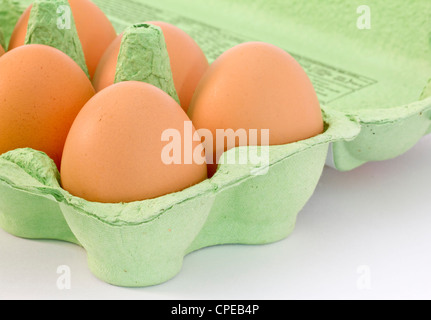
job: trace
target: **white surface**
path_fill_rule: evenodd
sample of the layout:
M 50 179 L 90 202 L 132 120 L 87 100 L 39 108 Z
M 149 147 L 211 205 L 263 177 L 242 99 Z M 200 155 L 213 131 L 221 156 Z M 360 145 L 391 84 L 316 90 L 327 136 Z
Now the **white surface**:
M 186 256 L 181 273 L 169 282 L 154 287 L 138 289 L 117 288 L 99 281 L 87 269 L 85 250 L 71 244 L 52 241 L 30 241 L 16 238 L 0 230 L 0 299 L 431 299 L 431 294 L 431 136 L 427 136 L 413 149 L 397 159 L 379 163 L 371 163 L 351 172 L 341 173 L 327 167 L 314 196 L 299 215 L 295 231 L 287 240 L 264 246 L 223 246 L 204 249 Z M 67 265 L 71 272 L 71 290 L 59 290 L 57 286 L 57 267 Z

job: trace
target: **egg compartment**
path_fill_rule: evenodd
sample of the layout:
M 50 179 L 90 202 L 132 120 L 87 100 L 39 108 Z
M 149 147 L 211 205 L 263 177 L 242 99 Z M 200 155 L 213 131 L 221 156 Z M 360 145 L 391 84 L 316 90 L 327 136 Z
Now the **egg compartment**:
M 341 171 L 352 170 L 368 162 L 388 160 L 399 156 L 414 146 L 422 137 L 430 132 L 431 119 L 431 41 L 431 1 L 419 0 L 415 2 L 375 0 L 367 4 L 359 0 L 346 1 L 340 0 L 275 0 L 271 1 L 249 0 L 209 0 L 198 2 L 191 0 L 138 0 L 131 4 L 138 13 L 122 18 L 115 12 L 118 6 L 114 0 L 94 0 L 116 24 L 118 30 L 122 30 L 124 23 L 149 19 L 159 19 L 176 25 L 191 35 L 201 47 L 211 62 L 228 49 L 238 44 L 249 41 L 262 41 L 274 44 L 290 53 L 303 67 L 311 79 L 322 104 L 328 108 L 359 118 L 362 130 L 354 141 L 341 141 L 331 144 L 327 164 Z M 123 8 L 127 9 L 127 4 L 122 4 Z
M 260 245 L 279 241 L 289 236 L 294 229 L 297 216 L 314 192 L 323 170 L 330 143 L 341 140 L 351 140 L 358 134 L 360 128 L 356 119 L 335 112 L 323 112 L 327 126 L 324 133 L 314 138 L 282 146 L 270 146 L 269 172 L 261 175 L 255 174 L 256 164 L 240 165 L 221 164 L 217 173 L 214 177 L 183 191 L 154 199 L 126 204 L 105 204 L 89 202 L 71 195 L 61 188 L 58 170 L 53 162 L 46 154 L 30 149 L 18 149 L 0 156 L 0 226 L 6 231 L 18 237 L 33 239 L 55 239 L 78 244 L 86 250 L 90 269 L 96 277 L 110 284 L 127 287 L 140 287 L 159 284 L 170 279 L 180 272 L 184 257 L 191 252 L 210 246 L 226 244 Z M 248 151 L 246 146 L 228 151 L 223 157 Z

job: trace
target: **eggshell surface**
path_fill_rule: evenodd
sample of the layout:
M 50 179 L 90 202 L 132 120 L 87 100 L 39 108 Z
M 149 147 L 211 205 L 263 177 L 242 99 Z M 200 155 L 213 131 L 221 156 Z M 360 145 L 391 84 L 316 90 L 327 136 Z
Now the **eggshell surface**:
M 176 164 L 171 164 L 163 160 L 163 151 L 168 144 L 161 138 L 166 130 L 173 130 L 184 138 L 184 143 L 190 143 L 195 149 L 201 144 L 199 140 L 195 141 L 185 138 L 185 122 L 191 122 L 178 103 L 163 91 L 147 83 L 134 81 L 126 81 L 111 86 L 96 94 L 81 111 L 71 129 L 64 150 L 61 174 L 63 188 L 73 195 L 93 202 L 112 203 L 126 203 L 159 197 L 168 194 L 181 191 L 202 181 L 207 178 L 207 168 L 205 164 L 183 162 Z
M 53 159 L 56 164 L 60 167 L 63 148 L 69 130 L 76 116 L 84 105 L 95 93 L 90 80 L 78 65 L 64 53 L 54 48 L 41 45 L 27 45 L 8 52 L 0 58 L 0 154 L 19 148 L 31 148 L 44 152 Z
M 170 61 L 175 87 L 177 92 L 183 109 L 187 112 L 191 100 L 198 84 L 209 66 L 208 60 L 202 50 L 194 40 L 185 32 L 176 26 L 160 21 L 151 21 L 145 23 L 156 25 L 162 29 L 165 39 Z M 117 59 L 120 52 L 121 41 L 122 35 L 119 35 L 117 40 L 108 48 L 101 60 L 93 80 L 94 86 L 97 92 L 114 83 L 115 79 L 115 72 L 117 64 Z
M 209 129 L 215 138 L 217 129 L 231 129 L 235 131 L 244 129 L 249 133 L 251 129 L 262 133 L 264 129 L 269 129 L 269 145 L 282 145 L 307 139 L 322 133 L 324 129 L 324 124 L 320 105 L 316 94 L 311 82 L 306 73 L 296 60 L 283 50 L 273 45 L 259 42 L 252 42 L 239 45 L 225 52 L 212 64 L 197 88 L 189 109 L 188 113 L 197 129 Z M 213 147 L 214 153 L 213 164 L 209 164 L 210 175 L 214 174 L 217 168 L 218 159 L 217 155 L 229 149 L 225 142 L 213 140 Z M 245 145 L 236 140 L 236 147 Z M 257 141 L 258 146 L 262 141 Z M 248 145 L 252 145 L 249 140 Z
M 88 0 L 68 0 L 70 5 L 73 16 L 84 53 L 90 77 L 93 77 L 100 59 L 107 48 L 117 36 L 116 32 L 112 24 L 106 16 L 95 4 Z M 9 50 L 24 45 L 32 5 L 26 9 L 16 25 L 9 44 Z
M 22 14 L 16 24 L 10 39 L 8 49 L 9 51 L 20 46 L 24 45 L 27 32 L 28 24 L 31 12 L 33 6 L 31 4 Z
M 114 84 L 116 73 L 116 69 L 121 46 L 122 39 L 122 35 L 119 35 L 108 47 L 99 62 L 99 64 L 95 72 L 92 82 L 97 93 L 109 86 Z

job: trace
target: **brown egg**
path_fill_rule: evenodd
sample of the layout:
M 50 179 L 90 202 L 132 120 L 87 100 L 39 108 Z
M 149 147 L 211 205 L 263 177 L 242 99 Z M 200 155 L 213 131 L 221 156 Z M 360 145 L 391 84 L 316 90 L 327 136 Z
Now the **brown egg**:
M 203 52 L 196 42 L 185 32 L 179 28 L 168 23 L 157 21 L 146 22 L 158 26 L 159 26 L 163 31 L 170 60 L 173 77 L 176 90 L 180 99 L 182 108 L 187 111 L 197 85 L 209 66 L 208 60 Z M 117 39 L 107 50 L 101 60 L 93 80 L 93 84 L 96 90 L 99 91 L 114 83 L 117 60 L 120 50 L 122 34 Z
M 248 135 L 253 129 L 259 136 L 269 129 L 269 145 L 282 145 L 310 138 L 323 132 L 324 124 L 318 99 L 311 82 L 304 70 L 289 54 L 277 47 L 266 43 L 252 42 L 239 45 L 225 52 L 212 64 L 197 88 L 188 113 L 197 129 L 208 129 L 215 138 L 217 129 L 224 130 L 231 129 L 235 131 L 244 129 Z M 234 145 L 228 146 L 224 139 L 221 141 L 214 138 L 212 146 L 206 146 L 207 152 L 210 148 L 214 151 L 213 164 L 209 163 L 209 176 L 215 173 L 220 154 L 231 148 L 246 145 L 257 145 L 261 143 L 260 139 L 253 143 L 250 138 L 246 143 L 236 140 Z
M 76 119 L 70 131 L 64 150 L 61 174 L 63 188 L 75 196 L 83 198 L 89 201 L 107 203 L 124 203 L 154 198 L 183 190 L 200 182 L 207 178 L 207 166 L 203 163 L 181 161 L 175 165 L 164 159 L 164 151 L 169 143 L 163 141 L 162 137 L 167 130 L 176 132 L 183 138 L 184 144 L 193 145 L 193 150 L 201 145 L 199 139 L 192 140 L 191 133 L 186 134 L 186 123 L 191 123 L 186 114 L 174 99 L 163 91 L 149 84 L 135 81 L 128 81 L 113 85 L 98 93 L 85 106 Z
M 122 33 L 110 44 L 100 60 L 92 81 L 94 87 L 97 93 L 98 92 L 113 84 L 115 80 L 117 63 L 121 45 L 122 37 Z
M 84 72 L 72 59 L 62 52 L 54 48 L 41 45 L 28 45 L 10 51 L 0 58 L 0 154 L 19 148 L 31 148 L 44 152 L 54 160 L 58 167 L 60 167 L 62 153 L 68 132 L 76 116 L 84 105 L 95 93 L 90 81 Z
M 82 46 L 90 76 L 92 78 L 100 59 L 107 48 L 117 36 L 115 29 L 107 17 L 95 4 L 88 0 L 68 0 L 71 7 L 77 30 Z M 9 45 L 9 50 L 24 45 L 28 23 L 32 6 L 29 6 L 17 23 L 13 32 Z

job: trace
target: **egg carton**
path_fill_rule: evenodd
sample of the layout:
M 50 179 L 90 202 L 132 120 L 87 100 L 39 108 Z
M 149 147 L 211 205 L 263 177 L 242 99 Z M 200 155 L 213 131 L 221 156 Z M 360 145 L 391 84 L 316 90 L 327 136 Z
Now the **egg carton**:
M 431 23 L 427 14 L 431 9 L 431 2 L 419 0 L 412 4 L 399 0 L 390 1 L 374 0 L 368 8 L 357 0 L 346 2 L 337 0 L 273 1 L 254 7 L 247 1 L 208 0 L 199 5 L 189 0 L 174 1 L 160 0 L 154 12 L 170 8 L 165 20 L 181 27 L 193 35 L 210 58 L 218 55 L 203 35 L 210 34 L 215 43 L 220 37 L 220 51 L 244 41 L 259 40 L 270 42 L 286 49 L 302 64 L 312 80 L 321 99 L 325 125 L 325 133 L 310 139 L 282 146 L 271 146 L 268 172 L 263 175 L 256 174 L 257 166 L 251 163 L 244 165 L 221 164 L 215 176 L 186 190 L 154 199 L 126 204 L 103 204 L 89 202 L 73 196 L 61 188 L 59 173 L 54 163 L 43 153 L 29 149 L 19 149 L 0 156 L 0 226 L 6 231 L 19 237 L 33 239 L 52 239 L 76 243 L 87 252 L 89 269 L 101 280 L 117 286 L 140 287 L 160 284 L 180 273 L 185 255 L 208 246 L 228 244 L 258 245 L 272 243 L 287 238 L 294 230 L 297 217 L 315 191 L 325 165 L 329 165 L 340 171 L 349 171 L 369 162 L 386 160 L 397 157 L 409 150 L 425 135 L 431 133 L 431 85 L 427 84 L 431 73 L 429 34 Z M 94 1 L 113 17 L 117 1 Z M 223 157 L 249 152 L 247 147 L 229 150 Z M 221 16 L 224 29 L 215 27 L 218 11 Z M 371 17 L 380 17 L 367 26 L 367 10 L 371 10 Z M 249 26 L 246 35 L 225 30 L 244 30 L 243 25 Z M 150 9 L 150 1 L 137 1 Z

